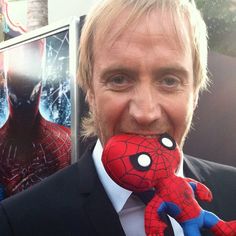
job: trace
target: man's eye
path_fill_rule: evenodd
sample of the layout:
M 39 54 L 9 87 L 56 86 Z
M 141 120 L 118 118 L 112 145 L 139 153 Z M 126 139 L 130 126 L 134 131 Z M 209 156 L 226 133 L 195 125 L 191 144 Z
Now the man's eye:
M 115 76 L 111 78 L 110 77 L 110 82 L 116 84 L 120 85 L 125 83 L 127 80 L 127 78 L 126 77 L 122 75 L 117 75 L 119 76 Z
M 175 77 L 167 77 L 163 78 L 160 82 L 160 84 L 163 88 L 171 90 L 175 89 L 179 89 L 181 85 L 181 80 L 179 78 Z
M 168 78 L 164 78 L 162 81 L 162 83 L 168 86 L 174 86 L 179 84 L 180 82 L 181 81 L 177 78 L 171 77 L 166 77 Z
M 123 75 L 117 75 L 110 77 L 107 81 L 107 85 L 109 89 L 119 91 L 124 90 L 129 88 L 130 84 L 130 80 L 127 76 Z

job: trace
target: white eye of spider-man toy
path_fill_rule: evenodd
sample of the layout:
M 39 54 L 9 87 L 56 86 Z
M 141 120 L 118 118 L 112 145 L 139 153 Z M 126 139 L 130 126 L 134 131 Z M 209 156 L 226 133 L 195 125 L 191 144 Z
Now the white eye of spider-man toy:
M 172 137 L 165 133 L 157 137 L 158 138 L 123 134 L 112 137 L 107 143 L 104 148 L 102 159 L 105 169 L 112 179 L 121 186 L 135 192 L 140 192 L 155 188 L 155 194 L 153 198 L 146 207 L 145 212 L 145 231 L 148 236 L 155 235 L 164 236 L 166 225 L 161 219 L 160 215 L 163 213 L 170 215 L 179 222 L 183 229 L 185 236 L 201 236 L 200 229 L 204 228 L 208 229 L 217 236 L 236 236 L 236 221 L 226 222 L 220 219 L 213 213 L 203 210 L 196 201 L 195 196 L 201 200 L 208 201 L 212 201 L 212 195 L 209 189 L 201 183 L 189 178 L 176 177 L 175 173 L 180 161 L 180 151 L 176 143 Z

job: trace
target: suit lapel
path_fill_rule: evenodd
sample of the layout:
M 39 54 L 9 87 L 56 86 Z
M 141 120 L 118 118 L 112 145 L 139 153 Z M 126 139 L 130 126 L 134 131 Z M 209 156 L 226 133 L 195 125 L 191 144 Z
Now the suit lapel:
M 205 181 L 201 174 L 201 169 L 199 169 L 199 166 L 194 164 L 193 162 L 192 164 L 191 158 L 189 156 L 185 155 L 184 158 L 184 167 L 183 165 L 184 171 L 183 169 L 185 177 L 187 177 L 192 178 L 198 181 L 204 183 L 202 182 L 206 182 Z
M 105 193 L 101 184 L 98 184 L 95 188 L 93 192 L 91 193 L 85 206 L 85 209 L 91 222 L 96 229 L 97 233 L 96 235 L 115 235 L 120 236 L 125 235 L 117 214 L 110 201 Z
M 117 214 L 105 192 L 104 188 L 99 180 L 92 158 L 92 149 L 89 149 L 85 154 L 79 161 L 79 171 L 81 176 L 79 185 L 80 187 L 80 192 L 88 196 L 85 202 L 84 207 L 85 213 L 87 214 L 88 218 L 91 223 L 91 227 L 93 227 L 95 231 L 94 235 L 109 235 L 120 236 L 125 235 Z

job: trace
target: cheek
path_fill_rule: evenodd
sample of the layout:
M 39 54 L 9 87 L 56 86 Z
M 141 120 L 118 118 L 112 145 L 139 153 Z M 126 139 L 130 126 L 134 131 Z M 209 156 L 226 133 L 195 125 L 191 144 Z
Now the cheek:
M 128 98 L 125 96 L 123 96 L 109 92 L 98 92 L 97 90 L 97 97 L 95 93 L 94 105 L 97 128 L 102 142 L 105 143 L 112 136 L 119 132 L 119 128 L 121 123 L 128 105 Z
M 184 137 L 188 131 L 190 126 L 193 114 L 194 108 L 194 101 L 192 96 L 180 96 L 175 99 L 172 99 L 169 104 L 166 108 L 166 112 L 172 127 L 174 135 L 174 137 L 178 144 L 182 143 Z
M 121 96 L 111 95 L 110 94 L 105 92 L 105 93 L 99 95 L 96 100 L 96 108 L 99 113 L 100 116 L 109 123 L 117 121 L 121 117 L 123 113 L 126 108 L 127 104 L 128 104 L 127 99 Z
M 180 123 L 187 123 L 192 116 L 193 112 L 193 101 L 183 101 L 178 103 L 176 107 L 176 108 L 172 111 L 176 113 L 176 120 Z

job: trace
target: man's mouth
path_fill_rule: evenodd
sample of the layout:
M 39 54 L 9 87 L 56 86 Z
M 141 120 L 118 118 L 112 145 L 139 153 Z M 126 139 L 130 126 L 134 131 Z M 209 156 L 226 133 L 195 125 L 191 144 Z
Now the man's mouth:
M 149 132 L 125 132 L 125 134 L 130 135 L 141 136 L 147 138 L 156 138 L 163 134 L 164 133 L 168 133 L 166 132 L 151 133 Z

